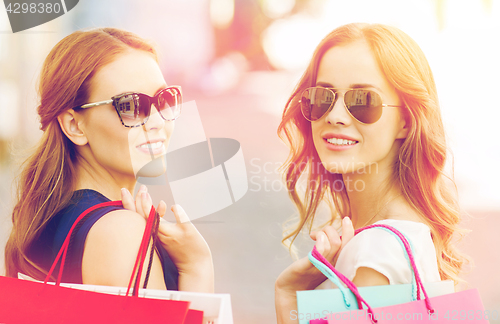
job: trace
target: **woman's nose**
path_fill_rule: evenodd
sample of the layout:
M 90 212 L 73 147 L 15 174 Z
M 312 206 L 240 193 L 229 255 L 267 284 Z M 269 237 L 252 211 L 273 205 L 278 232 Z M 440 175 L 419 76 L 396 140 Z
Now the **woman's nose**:
M 150 108 L 151 108 L 150 115 L 145 125 L 147 129 L 162 128 L 165 126 L 165 120 L 161 115 L 159 111 L 156 106 L 153 103 Z
M 344 95 L 342 94 L 336 93 L 336 97 L 330 110 L 326 115 L 325 120 L 326 122 L 331 124 L 348 125 L 352 122 L 352 118 L 348 112 L 345 106 L 344 101 Z

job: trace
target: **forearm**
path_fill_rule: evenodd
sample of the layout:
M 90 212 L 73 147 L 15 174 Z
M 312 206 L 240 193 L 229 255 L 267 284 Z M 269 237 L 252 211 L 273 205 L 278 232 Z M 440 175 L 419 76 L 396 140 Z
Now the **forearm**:
M 297 324 L 297 309 L 296 292 L 288 291 L 275 287 L 275 302 L 277 321 L 278 324 Z
M 180 291 L 190 291 L 195 292 L 214 293 L 214 272 L 212 260 L 199 263 L 191 269 L 187 270 L 180 270 L 179 273 L 178 287 Z
M 275 285 L 275 303 L 277 319 L 277 324 L 296 324 L 298 316 L 297 309 L 296 291 L 303 290 L 310 290 L 314 289 L 326 279 L 323 274 L 310 263 L 306 257 L 295 262 L 286 269 L 277 279 Z

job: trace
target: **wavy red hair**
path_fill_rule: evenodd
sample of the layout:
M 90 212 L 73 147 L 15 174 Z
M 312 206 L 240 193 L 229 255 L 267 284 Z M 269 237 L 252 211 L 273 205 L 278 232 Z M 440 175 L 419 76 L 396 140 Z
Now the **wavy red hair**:
M 421 49 L 408 35 L 396 28 L 378 24 L 349 24 L 337 28 L 324 38 L 318 46 L 307 69 L 287 102 L 278 131 L 281 138 L 288 143 L 291 149 L 288 159 L 284 166 L 286 183 L 290 197 L 299 210 L 299 222 L 290 230 L 285 231 L 283 242 L 289 242 L 290 247 L 301 230 L 306 226 L 310 232 L 319 203 L 326 200 L 332 210 L 331 224 L 340 215 L 350 215 L 348 196 L 344 185 L 341 190 L 335 184 L 343 180 L 341 175 L 327 172 L 321 163 L 313 143 L 310 123 L 302 115 L 298 98 L 305 88 L 315 86 L 319 65 L 323 56 L 330 48 L 361 40 L 367 43 L 387 80 L 396 90 L 402 102 L 407 108 L 406 119 L 410 126 L 410 130 L 400 149 L 398 158 L 395 162 L 392 184 L 400 186 L 404 197 L 425 219 L 430 228 L 437 254 L 440 274 L 443 280 L 452 279 L 456 282 L 461 281 L 459 273 L 466 258 L 458 251 L 453 241 L 454 234 L 463 232 L 459 229 L 460 215 L 453 181 L 444 174 L 447 152 L 445 135 L 438 102 L 436 87 L 430 67 Z M 308 184 L 303 198 L 297 191 L 297 185 L 301 176 L 307 176 Z

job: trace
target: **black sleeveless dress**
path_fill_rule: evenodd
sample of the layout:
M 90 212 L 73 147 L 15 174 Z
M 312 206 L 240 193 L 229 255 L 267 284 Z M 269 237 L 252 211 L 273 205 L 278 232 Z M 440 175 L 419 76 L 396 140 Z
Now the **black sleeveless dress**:
M 75 191 L 68 206 L 62 210 L 50 220 L 38 239 L 33 244 L 30 250 L 29 255 L 35 262 L 48 271 L 49 270 L 67 235 L 74 222 L 82 212 L 91 207 L 100 203 L 111 201 L 98 192 L 89 189 Z M 111 206 L 99 209 L 86 218 L 74 232 L 69 248 L 62 277 L 62 282 L 82 284 L 82 261 L 86 237 L 92 226 L 103 216 L 109 212 L 124 208 Z M 165 249 L 159 243 L 158 250 L 163 270 L 165 284 L 168 290 L 178 290 L 178 270 Z M 57 275 L 57 267 L 54 276 Z

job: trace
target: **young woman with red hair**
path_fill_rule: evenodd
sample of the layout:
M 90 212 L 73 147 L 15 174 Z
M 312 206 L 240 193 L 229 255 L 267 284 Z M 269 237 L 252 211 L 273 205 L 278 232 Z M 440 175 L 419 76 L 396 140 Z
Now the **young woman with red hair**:
M 376 223 L 386 224 L 396 228 L 408 237 L 413 245 L 416 263 L 424 281 L 459 280 L 458 274 L 465 259 L 451 242 L 460 219 L 452 182 L 444 174 L 446 155 L 445 137 L 434 80 L 429 65 L 419 46 L 408 36 L 397 28 L 376 24 L 349 24 L 335 29 L 319 44 L 307 69 L 287 103 L 278 131 L 289 144 L 291 149 L 285 173 L 289 194 L 298 209 L 300 218 L 295 228 L 285 234 L 284 240 L 291 244 L 304 228 L 311 232 L 315 215 L 321 202 L 325 202 L 330 206 L 331 216 L 327 226 L 311 234 L 318 250 L 341 272 L 358 286 L 411 283 L 411 273 L 400 245 L 390 234 L 383 231 L 365 231 L 355 236 L 353 230 Z M 290 312 L 296 309 L 296 291 L 314 289 L 326 279 L 305 257 L 295 262 L 282 272 L 274 285 L 278 323 L 294 322 Z M 296 190 L 303 179 L 307 184 L 304 194 Z M 336 232 L 342 228 L 342 237 Z
M 130 195 L 136 184 L 136 178 L 141 169 L 153 160 L 162 161 L 174 127 L 174 121 L 180 113 L 182 98 L 180 87 L 167 86 L 159 67 L 156 51 L 150 43 L 132 33 L 112 28 L 99 28 L 86 31 L 77 31 L 61 40 L 52 50 L 45 61 L 40 75 L 38 112 L 43 134 L 32 155 L 24 162 L 18 181 L 17 201 L 12 214 L 13 228 L 5 250 L 7 275 L 15 277 L 20 272 L 43 280 L 72 224 L 81 213 L 93 205 L 112 200 L 123 200 L 126 208 L 107 208 L 93 214 L 82 223 L 72 241 L 63 277 L 64 282 L 119 286 L 127 286 L 131 275 L 146 223 L 142 206 L 150 200 L 144 187 L 139 190 L 136 206 Z M 205 241 L 190 222 L 175 224 L 161 224 L 160 246 L 154 254 L 149 280 L 148 288 L 189 290 L 207 292 L 213 292 L 213 267 L 210 251 Z M 149 176 L 158 176 L 165 172 L 165 165 L 160 163 L 147 171 Z M 187 216 L 179 206 L 173 206 L 177 220 L 186 220 Z M 166 212 L 165 203 L 160 203 L 158 210 L 161 216 Z

